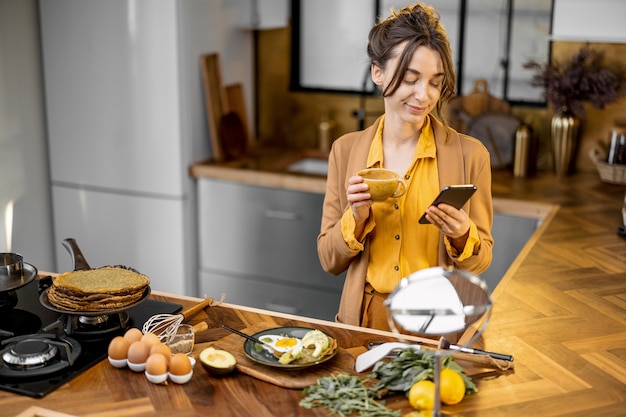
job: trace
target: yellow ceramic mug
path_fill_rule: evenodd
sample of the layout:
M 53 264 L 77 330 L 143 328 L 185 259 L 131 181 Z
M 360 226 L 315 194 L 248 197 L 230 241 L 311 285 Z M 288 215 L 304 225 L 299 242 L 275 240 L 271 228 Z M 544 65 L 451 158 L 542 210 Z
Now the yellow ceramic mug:
M 391 170 L 382 168 L 369 168 L 360 171 L 356 174 L 364 178 L 364 182 L 368 184 L 371 197 L 374 202 L 381 202 L 386 200 L 391 197 L 395 198 L 400 197 L 406 192 L 406 183 L 397 173 Z

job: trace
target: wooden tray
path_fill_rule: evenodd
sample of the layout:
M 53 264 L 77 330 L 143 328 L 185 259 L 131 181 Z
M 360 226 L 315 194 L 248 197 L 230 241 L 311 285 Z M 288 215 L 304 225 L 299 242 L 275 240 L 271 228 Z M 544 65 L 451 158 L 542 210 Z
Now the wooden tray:
M 243 347 L 245 339 L 239 335 L 233 334 L 210 344 L 200 345 L 196 353 L 209 346 L 225 350 L 233 354 L 237 361 L 237 371 L 284 388 L 295 389 L 302 389 L 317 382 L 318 378 L 343 373 L 357 374 L 354 368 L 355 358 L 346 350 L 339 347 L 335 357 L 324 363 L 300 370 L 283 370 L 263 365 L 253 361 L 246 356 Z M 262 322 L 242 330 L 248 334 L 252 334 L 275 327 L 275 324 Z

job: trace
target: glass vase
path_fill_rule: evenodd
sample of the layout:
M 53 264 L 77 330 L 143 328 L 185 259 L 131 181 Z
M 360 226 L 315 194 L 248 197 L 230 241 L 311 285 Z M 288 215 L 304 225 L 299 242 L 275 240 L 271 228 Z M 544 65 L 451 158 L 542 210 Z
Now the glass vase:
M 551 123 L 551 135 L 554 165 L 555 171 L 557 177 L 562 177 L 572 173 L 574 169 L 576 152 L 580 126 L 580 119 L 566 108 L 561 110 L 553 116 Z

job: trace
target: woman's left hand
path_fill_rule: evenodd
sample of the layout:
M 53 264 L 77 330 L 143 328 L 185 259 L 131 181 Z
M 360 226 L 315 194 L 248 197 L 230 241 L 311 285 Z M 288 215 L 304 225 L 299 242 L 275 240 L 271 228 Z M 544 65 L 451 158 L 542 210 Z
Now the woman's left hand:
M 470 220 L 468 214 L 461 209 L 457 209 L 450 205 L 443 203 L 436 206 L 430 206 L 426 211 L 428 220 L 434 225 L 445 235 L 451 239 L 459 239 L 466 236 L 470 228 Z

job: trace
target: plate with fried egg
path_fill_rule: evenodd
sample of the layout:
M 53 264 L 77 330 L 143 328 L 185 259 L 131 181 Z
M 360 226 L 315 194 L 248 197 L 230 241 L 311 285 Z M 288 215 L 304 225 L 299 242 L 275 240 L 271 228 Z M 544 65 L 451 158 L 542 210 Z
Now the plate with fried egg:
M 252 360 L 261 364 L 288 370 L 300 369 L 324 363 L 334 357 L 337 351 L 337 344 L 335 339 L 320 330 L 303 327 L 279 327 L 260 331 L 252 336 L 265 344 L 256 343 L 250 340 L 244 341 L 244 353 Z

